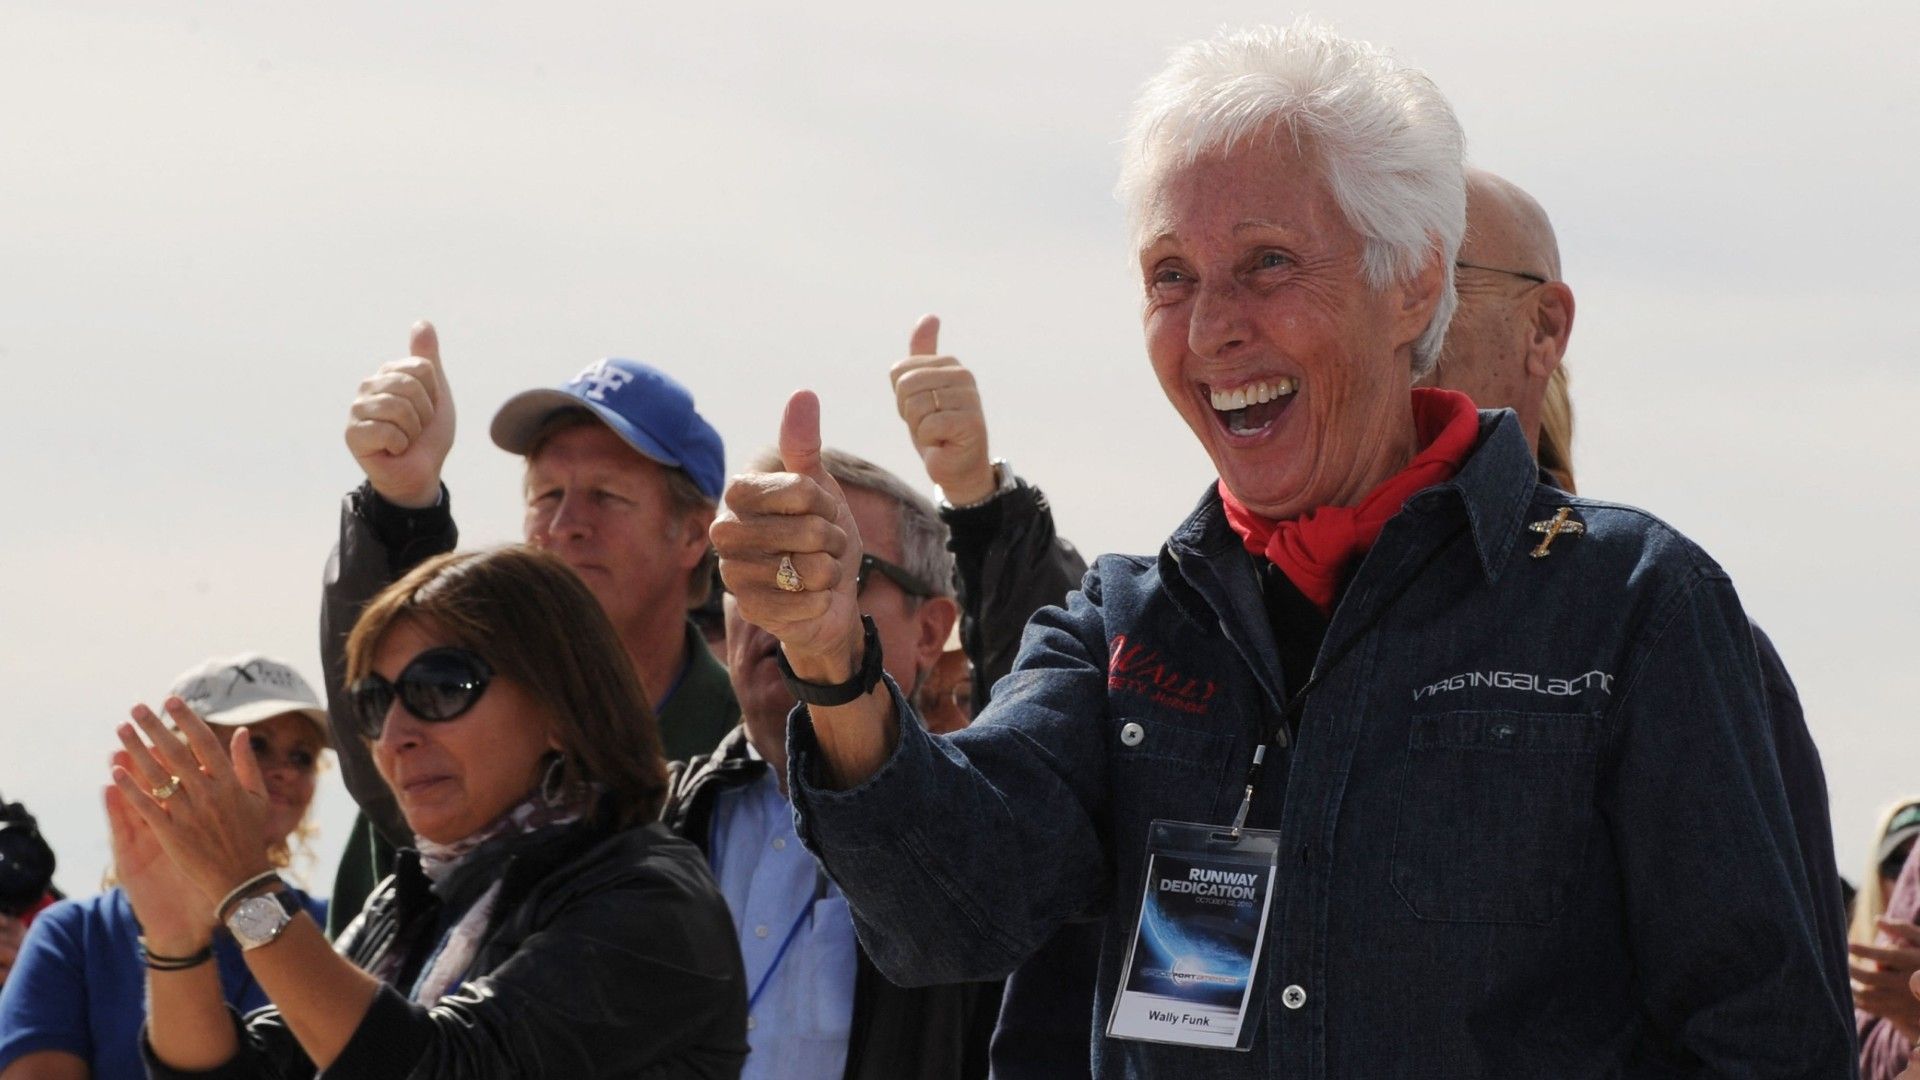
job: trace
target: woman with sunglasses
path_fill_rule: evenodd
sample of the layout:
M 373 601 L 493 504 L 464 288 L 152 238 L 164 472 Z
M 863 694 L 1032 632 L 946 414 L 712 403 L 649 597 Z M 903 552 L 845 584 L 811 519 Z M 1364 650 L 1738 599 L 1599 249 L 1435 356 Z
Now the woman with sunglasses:
M 116 827 L 113 831 L 113 864 L 104 893 L 51 906 L 37 918 L 0 1000 L 0 1080 L 68 1080 L 139 1075 L 145 975 L 140 952 L 142 926 L 134 911 L 153 912 L 190 890 L 151 841 Z M 266 801 L 249 853 L 264 864 L 283 868 L 291 863 L 291 842 L 304 840 L 321 755 L 326 747 L 326 715 L 308 684 L 288 665 L 256 653 L 207 660 L 177 677 L 168 693 L 191 703 L 214 731 L 246 743 L 263 779 Z M 224 1002 L 246 1012 L 268 1003 L 260 985 L 250 977 L 237 942 L 216 926 L 206 904 L 191 904 L 175 916 L 198 920 L 212 947 L 203 962 L 217 973 Z M 289 892 L 314 919 L 325 919 L 326 902 Z
M 585 586 L 553 556 L 518 547 L 435 557 L 374 598 L 347 639 L 348 686 L 374 760 L 418 841 L 332 949 L 310 917 L 291 911 L 283 883 L 235 839 L 264 811 L 254 757 L 239 743 L 230 763 L 207 728 L 177 699 L 166 702 L 179 737 L 143 706 L 121 733 L 131 760 L 114 771 L 113 799 L 133 827 L 147 830 L 243 947 L 248 967 L 274 1005 L 240 1023 L 219 998 L 217 977 L 197 961 L 207 942 L 200 921 L 146 919 L 150 1012 L 145 1045 L 149 1075 L 414 1077 L 736 1077 L 746 1053 L 744 980 L 730 917 L 698 851 L 655 825 L 666 778 L 654 721 L 612 627 Z

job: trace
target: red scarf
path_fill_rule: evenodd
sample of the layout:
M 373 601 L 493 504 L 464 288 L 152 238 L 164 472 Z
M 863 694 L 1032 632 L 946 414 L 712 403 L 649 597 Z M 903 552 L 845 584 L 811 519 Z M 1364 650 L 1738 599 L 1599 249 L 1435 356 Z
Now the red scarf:
M 1351 507 L 1325 506 L 1308 512 L 1294 520 L 1274 522 L 1243 506 L 1220 481 L 1218 487 L 1228 521 L 1250 552 L 1267 557 L 1324 615 L 1331 616 L 1346 568 L 1370 548 L 1384 526 L 1414 493 L 1452 478 L 1464 462 L 1478 438 L 1478 418 L 1474 404 L 1465 394 L 1444 389 L 1419 388 L 1412 390 L 1412 408 L 1420 451 L 1402 471 L 1387 479 Z

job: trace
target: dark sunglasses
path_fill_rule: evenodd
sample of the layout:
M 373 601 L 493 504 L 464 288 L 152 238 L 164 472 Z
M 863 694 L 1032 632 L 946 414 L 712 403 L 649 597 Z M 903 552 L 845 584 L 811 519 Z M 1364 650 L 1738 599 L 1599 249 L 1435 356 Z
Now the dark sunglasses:
M 472 708 L 484 693 L 494 673 L 483 657 L 458 646 L 441 646 L 424 651 L 413 658 L 393 681 L 372 673 L 355 682 L 349 690 L 351 705 L 362 735 L 371 741 L 380 738 L 386 718 L 396 698 L 411 715 L 424 722 L 452 721 Z
M 876 571 L 893 582 L 909 596 L 927 598 L 936 595 L 934 589 L 904 567 L 863 552 L 856 577 L 856 595 L 862 594 L 872 572 Z
M 1911 840 L 1897 848 L 1879 865 L 1879 872 L 1882 877 L 1888 879 L 1897 878 L 1903 870 L 1913 849 L 1914 844 Z

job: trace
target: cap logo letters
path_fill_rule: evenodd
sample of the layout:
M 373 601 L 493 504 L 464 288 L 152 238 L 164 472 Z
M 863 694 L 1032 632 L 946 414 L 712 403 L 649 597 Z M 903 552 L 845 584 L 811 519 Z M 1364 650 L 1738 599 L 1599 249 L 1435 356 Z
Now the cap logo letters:
M 632 380 L 631 374 L 612 366 L 609 361 L 603 360 L 582 371 L 573 381 L 573 385 L 579 386 L 584 385 L 584 396 L 594 401 L 605 401 L 607 392 L 617 392 Z

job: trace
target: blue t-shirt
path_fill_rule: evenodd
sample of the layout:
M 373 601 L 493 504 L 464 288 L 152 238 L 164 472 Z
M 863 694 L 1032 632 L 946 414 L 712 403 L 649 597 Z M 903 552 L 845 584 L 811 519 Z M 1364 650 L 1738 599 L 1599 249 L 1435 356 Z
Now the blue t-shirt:
M 123 890 L 117 889 L 85 899 L 62 901 L 41 912 L 30 927 L 10 975 L 0 993 L 0 1072 L 28 1053 L 61 1050 L 86 1060 L 96 1078 L 144 1077 L 146 1071 L 139 1052 L 139 1032 L 145 1017 L 145 970 L 138 953 L 139 927 Z M 245 965 L 239 947 L 222 931 L 215 940 L 215 956 L 226 1001 L 243 1013 L 270 1003 Z M 324 926 L 326 902 L 301 895 L 309 915 Z

